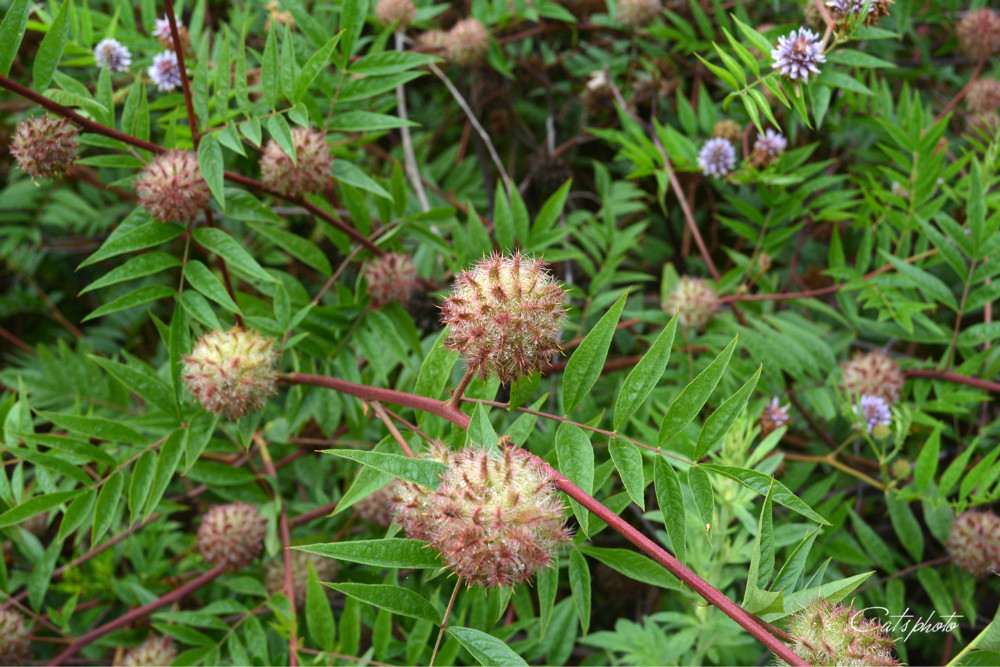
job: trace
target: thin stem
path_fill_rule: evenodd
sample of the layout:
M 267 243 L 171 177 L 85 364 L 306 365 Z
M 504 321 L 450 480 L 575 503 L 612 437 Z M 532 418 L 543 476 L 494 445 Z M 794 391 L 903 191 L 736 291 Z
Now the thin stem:
M 386 426 L 397 442 L 406 454 L 408 456 L 412 458 L 414 455 L 411 449 L 395 424 L 378 401 L 373 401 L 369 403 L 373 409 Z
M 193 99 L 187 75 L 184 52 L 174 10 L 173 0 L 164 0 L 164 7 L 171 33 L 172 40 L 180 74 L 183 95 L 190 129 L 194 146 L 197 150 L 200 138 L 198 133 L 196 116 L 193 105 Z
M 905 376 L 947 381 L 977 388 L 996 393 L 1000 393 L 1000 383 L 990 381 L 963 375 L 950 371 L 945 371 L 925 369 L 911 369 L 903 371 Z
M 406 122 L 408 118 L 404 83 L 395 88 L 396 90 L 398 117 L 405 122 L 400 129 L 400 133 L 403 150 L 405 168 L 422 209 L 426 213 L 430 208 L 415 155 L 409 126 Z M 394 34 L 396 50 L 400 52 L 405 51 L 404 44 L 404 36 L 400 31 Z
M 446 630 L 448 621 L 462 581 L 458 580 L 456 584 L 446 609 L 435 645 L 433 649 L 431 658 L 429 663 L 429 667 L 433 667 L 442 638 Z
M 468 385 L 474 377 L 474 371 L 470 366 L 466 372 L 447 404 L 457 408 L 461 402 L 464 392 Z

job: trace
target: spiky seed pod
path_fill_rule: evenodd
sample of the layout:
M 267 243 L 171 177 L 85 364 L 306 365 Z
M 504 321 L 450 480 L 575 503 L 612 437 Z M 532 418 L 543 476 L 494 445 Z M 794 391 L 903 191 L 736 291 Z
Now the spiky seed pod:
M 870 395 L 882 398 L 891 406 L 899 401 L 904 378 L 897 364 L 883 350 L 876 350 L 869 353 L 857 353 L 849 363 L 842 363 L 842 377 L 841 388 L 853 402 L 863 395 Z
M 73 163 L 78 145 L 77 139 L 78 131 L 67 119 L 45 115 L 26 119 L 18 124 L 10 149 L 19 167 L 33 178 L 55 178 L 61 176 Z
M 717 292 L 713 285 L 708 281 L 703 279 L 684 276 L 669 295 L 663 304 L 664 311 L 672 315 L 676 313 L 679 317 L 679 323 L 683 329 L 689 332 L 702 330 L 713 317 L 719 307 L 719 300 Z
M 390 526 L 393 516 L 393 507 L 394 483 L 391 483 L 355 504 L 354 508 L 357 515 L 364 520 L 376 525 L 386 528 Z
M 170 665 L 177 656 L 177 651 L 173 640 L 169 637 L 150 635 L 142 644 L 126 651 L 120 661 L 115 662 L 116 667 L 148 667 Z
M 308 564 L 312 563 L 319 581 L 332 581 L 335 577 L 338 570 L 338 562 L 331 558 L 291 549 L 293 589 L 297 608 L 301 609 L 305 603 L 308 586 Z M 270 595 L 284 594 L 285 565 L 283 555 L 279 554 L 277 558 L 268 563 L 265 576 L 265 587 Z
M 617 10 L 617 19 L 624 26 L 631 29 L 643 28 L 652 23 L 662 10 L 661 0 L 619 0 Z
M 213 506 L 203 517 L 197 534 L 199 550 L 206 561 L 215 566 L 221 565 L 233 570 L 245 567 L 261 555 L 267 524 L 254 505 L 241 502 L 234 503 Z
M 408 301 L 417 284 L 417 271 L 410 256 L 402 253 L 387 253 L 371 260 L 367 265 L 364 272 L 364 276 L 368 286 L 368 293 L 372 300 L 372 306 L 378 308 L 392 302 L 397 302 L 405 305 Z
M 772 399 L 765 407 L 761 415 L 759 422 L 761 430 L 761 435 L 765 436 L 787 424 L 789 420 L 789 405 L 780 405 L 779 397 L 772 397 Z
M 981 579 L 994 572 L 1000 571 L 1000 517 L 990 511 L 980 511 L 968 510 L 958 515 L 952 525 L 949 536 L 945 544 L 957 566 L 973 575 L 977 579 Z
M 875 620 L 864 617 L 863 611 L 856 611 L 852 606 L 834 605 L 821 598 L 790 616 L 787 630 L 796 639 L 788 646 L 809 664 L 819 666 L 844 666 L 849 667 L 894 666 L 899 664 L 892 650 L 894 642 L 889 636 L 885 626 Z M 787 665 L 784 661 L 779 661 L 779 665 Z
M 983 59 L 1000 50 L 1000 15 L 988 8 L 967 11 L 958 23 L 956 31 L 957 35 L 959 50 L 968 57 L 976 59 Z
M 489 49 L 490 43 L 490 35 L 484 25 L 473 17 L 457 21 L 447 34 L 446 53 L 448 60 L 456 64 L 467 66 L 476 64 L 482 61 Z
M 291 132 L 296 158 L 295 165 L 274 139 L 269 140 L 265 147 L 260 161 L 262 181 L 269 187 L 288 197 L 297 197 L 304 194 L 320 191 L 331 181 L 330 171 L 332 160 L 326 141 L 325 133 L 302 127 L 294 127 Z
M 231 420 L 261 409 L 269 396 L 276 393 L 277 374 L 275 367 L 277 356 L 274 340 L 256 332 L 235 327 L 228 330 L 214 330 L 201 337 L 193 347 L 191 354 L 181 357 L 185 363 L 183 377 L 191 393 L 206 410 Z
M 30 654 L 29 631 L 25 625 L 23 616 L 16 610 L 11 608 L 2 608 L 0 612 L 0 664 L 9 665 L 21 664 L 29 658 Z
M 404 480 L 397 480 L 391 487 L 391 501 L 394 519 L 410 539 L 429 540 L 436 517 L 429 512 L 428 504 L 432 490 Z M 429 449 L 420 455 L 420 458 L 436 461 L 451 468 L 454 460 L 454 453 L 443 443 L 434 440 Z
M 377 0 L 375 11 L 376 17 L 380 24 L 386 27 L 396 24 L 396 30 L 401 31 L 405 31 L 413 21 L 416 15 L 416 8 L 412 0 Z
M 496 254 L 484 259 L 457 277 L 451 293 L 442 307 L 442 321 L 452 329 L 444 345 L 463 354 L 470 369 L 483 379 L 496 374 L 502 382 L 516 380 L 544 367 L 553 353 L 559 351 L 560 328 L 565 315 L 563 303 L 564 290 L 547 272 L 542 261 L 529 259 L 516 252 L 511 258 Z
M 712 136 L 715 138 L 723 138 L 733 144 L 738 144 L 741 140 L 743 128 L 738 122 L 730 119 L 725 119 L 716 122 L 713 128 Z
M 498 441 L 499 452 L 495 454 L 474 446 L 457 453 L 453 463 L 428 501 L 428 510 L 434 518 L 430 542 L 441 554 L 452 571 L 464 582 L 491 588 L 513 586 L 529 580 L 538 569 L 549 566 L 557 547 L 571 538 L 563 523 L 563 506 L 551 476 L 530 454 L 511 444 L 507 436 Z
M 209 205 L 211 194 L 206 182 L 201 174 L 196 155 L 191 151 L 171 150 L 157 156 L 143 171 L 135 181 L 135 187 L 142 205 L 152 216 L 161 221 L 172 221 L 184 224 L 194 221 L 200 212 Z
M 1000 81 L 993 79 L 985 78 L 987 79 L 979 79 L 971 85 L 965 98 L 970 111 L 978 114 L 992 111 L 995 112 L 1000 105 Z

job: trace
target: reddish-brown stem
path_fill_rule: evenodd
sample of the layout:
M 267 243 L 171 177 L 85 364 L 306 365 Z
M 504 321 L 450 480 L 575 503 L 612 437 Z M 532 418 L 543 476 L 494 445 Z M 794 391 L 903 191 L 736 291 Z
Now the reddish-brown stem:
M 197 126 L 197 120 L 193 105 L 193 100 L 187 75 L 184 50 L 181 40 L 174 9 L 173 0 L 164 0 L 165 13 L 169 24 L 172 40 L 180 74 L 182 89 L 192 140 L 196 150 L 199 143 L 199 136 Z
M 447 404 L 456 408 L 461 402 L 464 392 L 468 385 L 474 377 L 474 371 L 471 367 L 467 369 L 465 374 Z
M 126 626 L 142 618 L 163 607 L 180 600 L 218 577 L 226 571 L 225 566 L 217 566 L 185 584 L 147 604 L 132 610 L 86 633 L 77 639 L 53 659 L 49 664 L 54 667 L 61 665 L 74 655 L 85 646 L 115 630 Z
M 967 83 L 949 102 L 935 118 L 935 122 L 939 121 L 947 115 L 965 96 L 970 88 L 977 80 L 986 61 L 985 58 L 980 58 L 972 75 Z
M 23 351 L 34 356 L 34 351 L 25 343 L 19 338 L 0 325 L 0 336 Z
M 1000 383 L 994 382 L 987 380 L 962 375 L 951 371 L 945 371 L 929 369 L 910 369 L 904 371 L 904 376 L 946 381 L 965 385 L 996 393 L 1000 393 Z
M 312 520 L 328 514 L 334 510 L 338 503 L 334 502 L 313 509 L 297 516 L 291 520 L 291 524 L 296 527 L 305 524 Z
M 370 404 L 377 415 L 383 422 L 406 455 L 410 457 L 415 456 L 405 439 L 400 432 L 381 404 L 377 401 L 371 401 Z

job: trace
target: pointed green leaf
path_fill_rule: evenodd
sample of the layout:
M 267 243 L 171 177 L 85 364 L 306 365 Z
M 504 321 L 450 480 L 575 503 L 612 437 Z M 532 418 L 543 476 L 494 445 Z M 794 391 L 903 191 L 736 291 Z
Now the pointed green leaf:
M 73 491 L 49 493 L 31 498 L 0 514 L 0 528 L 15 525 L 42 512 L 46 512 L 74 498 L 85 490 L 78 489 Z
M 753 376 L 732 396 L 707 418 L 699 436 L 693 457 L 695 461 L 702 459 L 728 432 L 735 420 L 744 409 L 759 379 L 762 369 L 762 364 Z
M 173 288 L 163 285 L 147 285 L 124 295 L 98 308 L 83 318 L 84 322 L 123 310 L 166 298 L 172 297 L 177 294 Z
M 143 444 L 147 441 L 138 431 L 120 422 L 98 417 L 90 417 L 50 412 L 37 411 L 38 415 L 56 425 L 69 431 L 80 433 L 95 439 L 132 444 Z
M 274 282 L 274 278 L 264 270 L 242 245 L 221 229 L 217 228 L 202 227 L 195 230 L 193 236 L 199 244 L 223 258 L 230 268 L 238 270 L 252 278 L 266 282 Z
M 600 375 L 620 317 L 625 305 L 628 294 L 626 291 L 598 322 L 577 348 L 567 363 L 562 382 L 564 410 L 568 415 L 591 389 Z
M 772 495 L 773 501 L 818 523 L 826 525 L 831 525 L 827 520 L 817 513 L 782 484 L 769 476 L 757 471 L 731 466 L 711 464 L 699 464 L 699 467 L 706 471 L 724 475 L 765 496 L 773 483 L 774 487 Z
M 682 562 L 686 560 L 686 515 L 683 492 L 678 475 L 663 456 L 657 456 L 654 462 L 654 486 L 659 507 L 663 516 L 664 525 L 675 557 Z
M 627 492 L 632 499 L 641 509 L 645 510 L 645 482 L 642 455 L 637 446 L 630 442 L 621 438 L 612 438 L 609 444 L 609 452 Z
M 340 450 L 329 449 L 322 452 L 343 458 L 352 460 L 379 470 L 402 480 L 409 481 L 430 489 L 436 489 L 440 482 L 440 478 L 447 470 L 447 465 L 431 460 L 411 458 L 406 456 L 370 451 L 339 449 Z
M 128 389 L 136 394 L 149 404 L 158 408 L 169 414 L 176 414 L 176 405 L 171 388 L 143 362 L 133 359 L 130 365 L 119 363 L 93 354 L 88 356 Z
M 564 422 L 559 425 L 556 434 L 556 449 L 560 472 L 587 493 L 592 493 L 594 474 L 594 454 L 590 439 L 582 429 L 574 424 Z M 571 499 L 570 503 L 581 527 L 586 524 L 587 511 L 575 501 Z
M 39 46 L 34 59 L 32 75 L 34 89 L 41 90 L 48 86 L 60 62 L 67 43 L 69 32 L 69 18 L 70 0 L 64 0 L 60 9 Z
M 426 542 L 419 540 L 396 538 L 386 538 L 373 540 L 362 540 L 328 543 L 324 544 L 320 543 L 293 547 L 297 550 L 339 560 L 385 568 L 412 569 L 434 569 L 443 567 L 444 563 L 436 550 L 428 546 Z
M 224 213 L 226 209 L 224 169 L 225 170 L 222 148 L 215 133 L 211 133 L 202 136 L 198 146 L 197 155 L 200 171 L 210 190 Z
M 442 617 L 431 603 L 421 595 L 413 590 L 393 585 L 354 583 L 336 583 L 322 582 L 324 586 L 336 590 L 360 601 L 397 614 L 418 619 L 424 619 L 440 625 Z
M 576 606 L 581 626 L 582 633 L 586 635 L 589 629 L 591 614 L 591 575 L 585 558 L 579 550 L 574 549 L 570 552 L 569 561 L 569 577 L 571 596 Z
M 650 348 L 625 379 L 616 399 L 614 417 L 614 428 L 616 432 L 622 425 L 646 399 L 659 382 L 666 368 L 675 335 L 678 319 L 676 314 L 660 333 Z
M 735 348 L 737 338 L 734 338 L 726 348 L 676 397 L 669 407 L 661 423 L 658 442 L 660 447 L 664 446 L 667 442 L 681 431 L 698 413 L 704 405 L 715 388 L 726 368 Z
M 528 665 L 523 658 L 508 647 L 506 643 L 499 639 L 482 631 L 471 628 L 459 627 L 449 627 L 448 632 L 458 640 L 481 665 L 490 666 Z

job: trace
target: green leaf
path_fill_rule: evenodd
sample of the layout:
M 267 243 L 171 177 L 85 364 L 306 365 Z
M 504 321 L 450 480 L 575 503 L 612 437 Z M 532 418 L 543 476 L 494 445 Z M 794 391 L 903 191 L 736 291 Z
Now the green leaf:
M 544 568 L 537 576 L 536 583 L 539 605 L 539 637 L 544 638 L 548 630 L 551 621 L 558 588 L 558 567 Z
M 641 509 L 645 510 L 645 482 L 642 455 L 637 446 L 630 442 L 621 438 L 612 438 L 609 444 L 609 452 L 627 492 L 632 499 Z
M 406 70 L 424 66 L 430 63 L 440 62 L 441 58 L 427 54 L 410 51 L 385 51 L 377 53 L 369 53 L 360 57 L 350 65 L 349 73 L 353 75 L 363 75 L 368 77 L 398 74 Z
M 88 355 L 91 359 L 103 368 L 129 390 L 134 392 L 149 404 L 155 406 L 169 414 L 176 414 L 176 405 L 171 388 L 143 362 L 133 359 L 131 366 L 94 355 Z
M 335 643 L 336 627 L 331 606 L 321 583 L 318 579 L 313 563 L 308 562 L 308 578 L 306 596 L 306 608 L 305 612 L 307 628 L 315 644 L 323 650 L 332 651 Z M 250 664 L 248 660 L 246 664 Z
M 495 449 L 498 439 L 498 437 L 490 421 L 486 409 L 482 403 L 477 403 L 472 414 L 466 437 L 466 445 L 473 444 L 490 449 Z
M 64 515 L 55 541 L 61 542 L 79 528 L 83 523 L 89 519 L 94 508 L 97 494 L 97 491 L 93 489 L 88 489 L 73 500 L 67 508 Z
M 264 98 L 271 110 L 275 109 L 280 99 L 279 76 L 280 72 L 278 57 L 278 48 L 276 35 L 277 31 L 277 24 L 273 24 L 268 31 L 261 63 L 261 86 Z
M 15 525 L 38 514 L 49 511 L 63 503 L 71 500 L 84 491 L 82 488 L 72 491 L 49 493 L 31 498 L 0 514 L 0 528 Z
M 884 250 L 879 250 L 880 254 L 895 267 L 898 272 L 912 281 L 929 302 L 936 303 L 942 303 L 958 311 L 958 304 L 953 293 L 943 281 L 932 274 L 894 256 Z
M 44 89 L 49 83 L 59 64 L 67 43 L 69 32 L 69 18 L 70 0 L 64 0 L 60 9 L 39 46 L 34 59 L 32 75 L 33 79 L 33 86 L 38 90 Z
M 731 466 L 711 464 L 699 464 L 699 468 L 728 477 L 755 491 L 762 496 L 766 496 L 773 482 L 774 487 L 772 494 L 773 501 L 818 523 L 826 525 L 832 525 L 827 520 L 813 510 L 803 501 L 796 496 L 781 483 L 769 476 L 757 471 Z
M 262 236 L 268 239 L 297 259 L 325 275 L 331 275 L 333 270 L 327 257 L 316 244 L 305 238 L 279 228 L 262 224 L 251 224 L 250 226 Z
M 698 413 L 704 405 L 715 388 L 726 368 L 735 348 L 737 338 L 734 338 L 724 350 L 678 395 L 670 405 L 661 423 L 658 441 L 659 446 L 663 447 L 667 442 L 681 431 Z
M 714 519 L 714 492 L 707 474 L 700 466 L 691 466 L 688 471 L 688 483 L 691 490 L 695 505 L 706 532 L 711 532 Z
M 762 369 L 762 364 L 753 376 L 732 396 L 707 418 L 699 436 L 693 457 L 695 461 L 702 459 L 728 432 L 735 420 L 744 409 L 759 379 Z
M 841 64 L 849 66 L 865 68 L 894 68 L 897 66 L 893 63 L 857 50 L 840 48 L 835 50 L 828 54 L 827 58 L 828 62 Z
M 459 627 L 449 627 L 448 632 L 458 640 L 475 659 L 481 665 L 490 666 L 528 665 L 523 658 L 508 647 L 506 643 L 499 639 L 482 631 L 471 628 Z
M 403 616 L 427 620 L 439 625 L 441 624 L 441 616 L 432 604 L 420 594 L 412 590 L 394 585 L 351 583 L 335 583 L 323 582 L 323 585 L 361 601 Z
M 153 451 L 145 451 L 134 465 L 128 493 L 128 504 L 131 524 L 135 522 L 141 510 L 145 507 L 154 478 L 157 458 Z
M 686 538 L 684 497 L 682 488 L 677 474 L 663 456 L 657 456 L 654 462 L 654 486 L 659 507 L 663 516 L 664 525 L 675 557 L 682 562 L 686 559 Z
M 886 497 L 890 521 L 901 543 L 908 553 L 914 558 L 915 562 L 919 562 L 923 559 L 924 545 L 923 531 L 908 502 L 900 499 L 898 495 L 887 492 Z
M 186 441 L 190 434 L 190 429 L 179 430 L 172 432 L 160 447 L 152 484 L 142 517 L 143 520 L 154 512 L 169 484 L 184 452 Z
M 420 126 L 415 122 L 401 119 L 397 116 L 358 110 L 353 110 L 341 114 L 333 118 L 327 128 L 332 131 L 351 132 L 366 132 L 371 131 L 376 132 L 389 130 L 398 128 Z
M 312 84 L 323 69 L 329 64 L 335 48 L 340 39 L 342 33 L 337 33 L 326 42 L 322 48 L 315 52 L 303 66 L 296 79 L 293 100 L 296 103 L 300 102 L 305 96 Z
M 445 567 L 437 551 L 429 547 L 425 541 L 399 538 L 382 538 L 384 539 L 350 541 L 321 544 L 315 544 L 292 547 L 298 550 L 343 561 L 387 568 L 414 569 L 433 569 Z
M 571 594 L 579 616 L 582 632 L 585 636 L 589 629 L 591 614 L 591 598 L 592 594 L 590 570 L 585 558 L 579 550 L 574 549 L 570 552 L 569 561 L 569 578 Z
M 220 305 L 230 312 L 239 313 L 240 309 L 229 295 L 220 279 L 213 274 L 201 261 L 189 259 L 184 269 L 184 275 L 191 287 L 204 296 Z
M 83 434 L 96 439 L 129 444 L 143 444 L 147 441 L 138 431 L 120 422 L 97 417 L 90 417 L 50 412 L 36 411 L 39 416 L 66 430 Z
M 124 295 L 98 308 L 83 318 L 84 322 L 109 314 L 162 299 L 175 296 L 176 292 L 173 288 L 162 285 L 147 285 Z
M 556 449 L 560 472 L 587 493 L 592 493 L 594 477 L 594 452 L 588 435 L 579 427 L 564 421 L 559 426 L 556 433 Z M 570 503 L 581 527 L 586 525 L 587 511 L 575 501 L 571 499 Z
M 110 528 L 111 524 L 115 517 L 115 512 L 124 486 L 125 476 L 122 471 L 116 471 L 104 483 L 97 498 L 94 516 L 93 532 L 91 540 L 91 544 L 98 544 L 106 531 Z
M 936 427 L 931 435 L 924 444 L 917 459 L 914 471 L 914 483 L 918 491 L 923 491 L 934 478 L 936 474 L 939 462 L 941 425 Z
M 331 172 L 337 180 L 360 189 L 368 192 L 377 196 L 391 201 L 392 197 L 385 189 L 358 167 L 349 161 L 343 160 L 335 160 L 332 167 Z
M 873 91 L 852 76 L 839 72 L 837 72 L 826 69 L 817 77 L 817 82 L 827 85 L 869 96 L 874 95 Z
M 211 133 L 201 137 L 197 151 L 197 155 L 200 171 L 223 212 L 226 208 L 225 195 L 224 161 L 222 148 L 215 133 Z
M 369 8 L 369 0 L 353 0 L 341 4 L 340 30 L 343 35 L 343 40 L 341 44 L 344 63 L 347 62 L 364 27 L 365 21 Z
M 31 6 L 27 0 L 14 0 L 9 6 L 0 27 L 0 74 L 5 76 L 9 74 L 11 65 L 16 55 L 24 35 L 26 28 Z
M 678 317 L 675 315 L 660 333 L 650 348 L 625 379 L 616 399 L 614 417 L 614 430 L 617 431 L 621 426 L 647 398 L 659 382 L 666 368 L 675 336 Z
M 591 389 L 600 375 L 620 317 L 625 305 L 628 294 L 626 291 L 598 322 L 577 348 L 567 363 L 562 382 L 564 410 L 567 415 Z
M 159 245 L 178 237 L 184 233 L 184 229 L 177 224 L 151 221 L 133 228 L 120 235 L 113 233 L 97 251 L 80 264 L 81 268 L 124 253 L 131 252 Z
M 601 562 L 629 578 L 654 586 L 675 590 L 682 590 L 682 583 L 665 568 L 644 555 L 628 549 L 608 548 L 587 546 L 583 546 L 578 549 L 585 554 Z
M 223 258 L 231 268 L 238 270 L 253 278 L 266 282 L 274 282 L 274 280 L 240 244 L 224 231 L 218 228 L 201 227 L 194 231 L 193 236 L 199 244 Z
M 436 461 L 412 458 L 401 455 L 370 451 L 338 449 L 340 450 L 329 449 L 322 452 L 354 461 L 379 470 L 402 480 L 409 481 L 430 489 L 436 489 L 440 482 L 440 478 L 447 470 L 447 466 Z
M 115 268 L 103 275 L 80 291 L 80 295 L 90 291 L 138 278 L 156 274 L 167 269 L 181 265 L 180 260 L 173 256 L 159 251 L 155 251 L 136 256 L 131 258 L 122 265 Z

